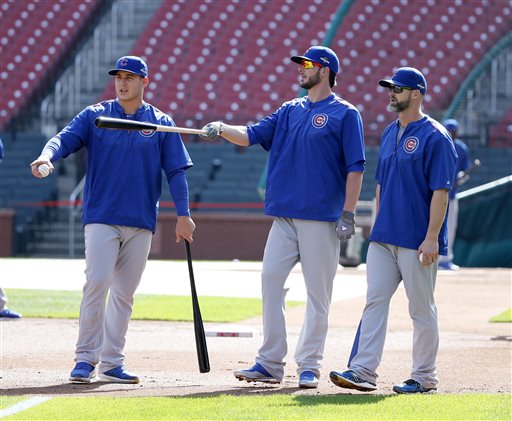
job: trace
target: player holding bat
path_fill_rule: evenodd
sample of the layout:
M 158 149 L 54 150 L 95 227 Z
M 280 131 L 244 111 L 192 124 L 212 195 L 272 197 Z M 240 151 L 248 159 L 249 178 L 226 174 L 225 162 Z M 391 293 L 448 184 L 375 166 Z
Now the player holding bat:
M 334 279 L 339 259 L 340 239 L 348 239 L 354 232 L 354 212 L 360 192 L 365 162 L 362 120 L 358 109 L 332 92 L 339 69 L 339 62 L 335 53 L 327 47 L 313 46 L 302 56 L 294 56 L 290 59 L 298 65 L 298 77 L 300 86 L 308 91 L 308 96 L 285 102 L 279 109 L 256 124 L 247 126 L 232 126 L 216 121 L 202 128 L 209 133 L 203 137 L 216 138 L 219 134 L 229 141 L 240 146 L 259 145 L 270 152 L 265 202 L 265 213 L 274 217 L 264 252 L 262 278 L 263 308 L 263 343 L 258 352 L 255 365 L 249 368 L 235 371 L 235 378 L 255 382 L 280 383 L 283 378 L 287 348 L 285 318 L 285 282 L 293 267 L 300 261 L 307 291 L 307 306 L 305 319 L 295 353 L 300 388 L 317 388 L 328 325 L 328 316 Z
M 134 120 L 170 126 L 175 126 L 171 118 L 143 100 L 144 88 L 149 84 L 147 64 L 140 57 L 127 56 L 119 59 L 109 74 L 115 77 L 116 99 L 102 102 L 88 107 L 78 114 L 63 130 L 47 142 L 39 157 L 31 163 L 32 174 L 39 179 L 46 175 L 39 167 L 46 165 L 53 171 L 52 163 L 83 148 L 87 149 L 87 172 L 84 194 L 82 218 L 85 236 L 86 281 L 80 310 L 79 331 L 76 347 L 75 366 L 70 375 L 71 382 L 88 383 L 93 379 L 97 368 L 99 381 L 121 383 L 139 383 L 139 378 L 125 369 L 123 352 L 128 325 L 132 311 L 134 294 L 139 284 L 149 254 L 152 235 L 155 231 L 161 187 L 162 168 L 167 178 L 171 194 L 177 210 L 176 241 L 186 240 L 192 242 L 195 225 L 190 216 L 188 188 L 185 171 L 192 163 L 179 134 L 147 131 L 104 130 L 95 126 L 95 119 L 100 116 Z M 105 306 L 108 292 L 110 298 Z

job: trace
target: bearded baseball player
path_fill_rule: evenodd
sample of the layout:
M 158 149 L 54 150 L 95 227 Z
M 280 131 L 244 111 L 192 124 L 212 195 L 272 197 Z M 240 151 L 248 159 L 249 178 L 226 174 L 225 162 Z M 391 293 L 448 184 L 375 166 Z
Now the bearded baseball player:
M 106 130 L 95 127 L 95 118 L 103 116 L 174 126 L 171 118 L 143 100 L 144 88 L 149 84 L 147 64 L 140 57 L 128 56 L 119 59 L 109 74 L 115 77 L 116 99 L 89 106 L 80 113 L 59 133 L 48 141 L 39 157 L 31 164 L 32 174 L 38 178 L 44 177 L 38 168 L 45 164 L 53 171 L 52 163 L 83 148 L 87 149 L 87 172 L 84 193 L 82 222 L 84 226 L 85 241 L 86 279 L 80 311 L 79 330 L 75 360 L 76 364 L 70 375 L 70 382 L 89 383 L 94 377 L 98 368 L 97 379 L 104 382 L 127 383 L 139 383 L 138 376 L 127 371 L 124 364 L 125 356 L 123 351 L 135 293 L 145 267 L 150 248 L 152 235 L 155 231 L 162 180 L 162 169 L 167 177 L 171 194 L 177 210 L 176 241 L 187 240 L 191 242 L 195 225 L 190 217 L 188 188 L 185 171 L 192 163 L 179 134 L 145 131 Z
M 307 293 L 307 310 L 295 353 L 300 388 L 317 388 L 328 325 L 328 317 L 333 285 L 339 258 L 340 238 L 348 240 L 354 231 L 354 213 L 361 187 L 365 161 L 362 119 L 355 107 L 332 92 L 340 68 L 338 58 L 332 49 L 314 45 L 302 56 L 294 56 L 290 59 L 298 65 L 299 85 L 308 91 L 307 97 L 299 98 L 284 103 L 279 109 L 256 124 L 247 126 L 232 126 L 216 121 L 203 127 L 208 131 L 207 138 L 215 139 L 218 135 L 239 146 L 260 145 L 270 153 L 265 200 L 265 213 L 275 218 L 264 250 L 262 280 L 263 308 L 263 341 L 253 367 L 235 371 L 236 378 L 250 382 L 279 383 L 283 380 L 287 345 L 285 319 L 285 281 L 296 263 L 301 262 Z
M 398 69 L 391 79 L 380 80 L 378 84 L 389 89 L 389 110 L 398 113 L 398 119 L 386 128 L 382 136 L 376 175 L 377 216 L 370 237 L 370 244 L 367 256 L 367 290 L 366 303 L 350 356 L 347 372 L 331 371 L 330 376 L 332 382 L 341 387 L 363 391 L 376 391 L 377 369 L 381 361 L 386 334 L 390 300 L 402 280 L 409 302 L 409 312 L 414 328 L 413 351 L 413 365 L 410 379 L 392 387 L 396 393 L 434 393 L 437 389 L 436 361 L 439 339 L 436 307 L 434 297 L 438 254 L 447 255 L 447 243 L 446 214 L 449 191 L 453 186 L 457 156 L 449 134 L 442 125 L 422 112 L 421 105 L 427 89 L 427 83 L 422 73 L 414 68 L 404 67 Z

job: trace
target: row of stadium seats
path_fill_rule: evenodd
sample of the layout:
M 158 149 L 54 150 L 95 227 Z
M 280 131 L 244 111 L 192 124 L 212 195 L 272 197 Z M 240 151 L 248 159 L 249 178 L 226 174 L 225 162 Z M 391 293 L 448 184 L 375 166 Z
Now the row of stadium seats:
M 296 96 L 298 89 L 296 69 L 288 58 L 297 53 L 302 54 L 308 46 L 322 43 L 338 2 L 318 0 L 314 2 L 272 1 L 242 2 L 234 0 L 223 2 L 208 1 L 200 2 L 180 1 L 163 3 L 133 49 L 133 54 L 142 56 L 149 61 L 151 82 L 146 92 L 146 98 L 164 111 L 172 113 L 180 125 L 193 126 L 199 121 L 218 119 L 240 123 L 257 120 L 276 109 L 282 102 Z M 427 112 L 438 112 L 447 107 L 461 83 L 487 50 L 509 31 L 512 6 L 509 0 L 494 2 L 479 0 L 468 2 L 460 0 L 428 0 L 423 2 L 402 0 L 391 5 L 386 0 L 354 1 L 334 39 L 331 47 L 339 54 L 342 70 L 335 91 L 358 107 L 363 114 L 367 143 L 376 144 L 380 133 L 393 117 L 385 112 L 388 97 L 384 89 L 377 85 L 378 79 L 392 75 L 394 69 L 401 66 L 416 66 L 426 75 L 429 87 L 424 103 Z M 103 92 L 102 98 L 112 97 L 112 85 Z
M 66 56 L 90 15 L 101 1 L 97 0 L 82 0 L 68 1 L 64 0 L 48 1 L 31 0 L 33 1 L 5 0 L 0 7 L 0 53 L 2 57 L 2 67 L 0 73 L 0 81 L 2 85 L 2 100 L 0 104 L 0 131 L 4 128 L 8 122 L 29 100 L 32 95 L 40 87 L 46 76 L 54 70 L 57 63 Z

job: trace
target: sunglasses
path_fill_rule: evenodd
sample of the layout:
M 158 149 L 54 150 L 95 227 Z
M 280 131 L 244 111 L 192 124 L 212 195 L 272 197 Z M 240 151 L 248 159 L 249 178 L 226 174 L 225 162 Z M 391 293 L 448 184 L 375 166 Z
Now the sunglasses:
M 320 64 L 309 60 L 303 60 L 301 64 L 299 65 L 301 66 L 305 69 L 311 69 L 315 67 L 321 68 L 324 67 Z
M 390 89 L 389 90 L 394 92 L 395 94 L 399 94 L 403 92 L 405 90 L 411 90 L 413 89 L 409 87 L 405 87 L 393 86 L 388 88 Z

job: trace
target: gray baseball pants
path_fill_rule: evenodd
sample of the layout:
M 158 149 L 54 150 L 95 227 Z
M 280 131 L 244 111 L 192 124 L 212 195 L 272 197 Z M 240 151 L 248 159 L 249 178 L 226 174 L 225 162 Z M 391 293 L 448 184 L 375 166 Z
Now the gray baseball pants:
M 137 228 L 99 224 L 87 224 L 84 229 L 85 236 L 86 278 L 80 310 L 79 327 L 79 335 L 76 347 L 76 362 L 84 361 L 94 365 L 100 363 L 99 372 L 105 372 L 114 367 L 124 365 L 124 349 L 129 321 L 132 313 L 134 293 L 139 284 L 149 254 L 152 235 L 151 231 Z M 108 292 L 108 302 L 105 307 Z
M 435 387 L 438 382 L 436 371 L 436 360 L 439 343 L 439 335 L 436 305 L 434 299 L 434 293 L 437 270 L 437 263 L 427 266 L 422 266 L 417 257 L 417 250 L 404 248 L 382 243 L 371 242 L 367 253 L 367 293 L 366 304 L 354 343 L 348 367 L 365 380 L 375 383 L 378 376 L 376 371 L 381 361 L 386 335 L 390 300 L 402 280 L 409 303 L 409 314 L 413 322 L 413 341 L 411 378 L 428 388 Z
M 264 253 L 262 276 L 263 328 L 263 343 L 255 360 L 265 367 L 270 374 L 281 381 L 284 375 L 285 357 L 287 353 L 287 334 L 285 320 L 285 296 L 287 291 L 284 287 L 287 278 L 294 266 L 300 261 L 307 291 L 307 302 L 305 318 L 298 341 L 294 358 L 298 366 L 297 373 L 308 370 L 313 372 L 319 377 L 328 325 L 328 314 L 332 295 L 333 281 L 338 266 L 340 244 L 335 230 L 335 223 L 287 218 L 276 218 L 273 223 L 267 241 Z
M 0 288 L 0 311 L 2 311 L 6 309 L 8 300 L 7 297 L 2 288 Z

